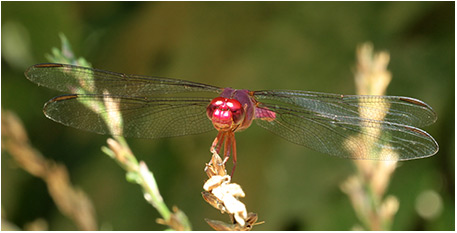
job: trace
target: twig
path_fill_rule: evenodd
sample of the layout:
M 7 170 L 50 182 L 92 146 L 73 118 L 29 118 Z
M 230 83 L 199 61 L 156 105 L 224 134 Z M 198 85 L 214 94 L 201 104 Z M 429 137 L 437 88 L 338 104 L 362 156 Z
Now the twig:
M 80 230 L 96 230 L 97 226 L 94 209 L 92 203 L 85 193 L 71 184 L 68 173 L 65 166 L 42 156 L 40 152 L 30 145 L 27 134 L 20 121 L 14 113 L 2 110 L 2 148 L 8 151 L 20 166 L 22 168 L 29 173 L 44 180 L 48 188 L 50 194 L 56 205 L 61 212 L 69 218 L 72 219 Z

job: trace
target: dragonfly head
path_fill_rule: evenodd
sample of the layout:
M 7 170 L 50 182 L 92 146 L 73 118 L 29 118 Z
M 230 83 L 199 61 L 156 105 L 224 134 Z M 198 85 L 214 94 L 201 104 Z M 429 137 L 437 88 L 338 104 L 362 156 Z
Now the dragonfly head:
M 218 131 L 222 131 L 235 130 L 243 121 L 245 117 L 245 113 L 244 109 L 240 103 L 240 102 L 234 99 L 230 99 L 222 97 L 217 97 L 211 101 L 207 108 L 207 114 L 208 118 L 212 121 L 213 125 Z

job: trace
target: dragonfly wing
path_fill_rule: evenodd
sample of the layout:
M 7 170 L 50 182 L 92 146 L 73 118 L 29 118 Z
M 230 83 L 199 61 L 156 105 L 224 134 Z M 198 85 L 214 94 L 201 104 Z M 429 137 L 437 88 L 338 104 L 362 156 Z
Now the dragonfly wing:
M 157 138 L 178 136 L 203 133 L 214 129 L 211 122 L 206 116 L 206 108 L 211 99 L 179 97 L 173 98 L 137 98 L 112 95 L 86 95 L 72 94 L 56 97 L 45 104 L 44 111 L 46 116 L 55 121 L 68 126 L 101 134 L 122 135 L 127 137 L 144 138 Z
M 183 80 L 148 76 L 130 75 L 90 68 L 63 64 L 46 63 L 32 66 L 25 71 L 25 75 L 28 79 L 37 84 L 43 86 L 63 92 L 67 92 L 77 94 L 103 94 L 107 92 L 117 95 L 139 97 L 151 97 L 161 95 L 195 92 L 200 92 L 199 95 L 206 93 L 214 94 L 222 92 L 222 88 L 204 84 Z
M 433 124 L 437 120 L 437 116 L 431 107 L 422 101 L 410 97 L 390 96 L 379 96 L 347 95 L 333 94 L 305 91 L 271 90 L 269 91 L 258 91 L 254 92 L 254 97 L 262 102 L 266 101 L 271 104 L 278 104 L 295 109 L 301 109 L 317 113 L 317 114 L 345 116 L 352 117 L 360 117 L 368 119 L 378 120 L 417 127 Z
M 406 100 L 403 106 L 400 97 L 364 96 L 347 96 L 310 92 L 288 91 L 263 91 L 254 93 L 254 97 L 258 100 L 257 107 L 263 110 L 259 112 L 271 111 L 275 113 L 274 117 L 256 119 L 257 124 L 294 143 L 305 146 L 320 152 L 345 158 L 381 160 L 408 160 L 431 156 L 438 151 L 438 144 L 429 134 L 422 130 L 402 123 L 426 124 L 437 119 L 435 113 L 421 104 L 415 102 L 419 100 Z M 413 115 L 417 112 L 422 113 L 418 116 Z M 419 105 L 411 108 L 411 104 Z M 407 110 L 414 109 L 413 113 Z M 395 108 L 390 110 L 389 106 Z M 405 116 L 406 120 L 400 117 Z

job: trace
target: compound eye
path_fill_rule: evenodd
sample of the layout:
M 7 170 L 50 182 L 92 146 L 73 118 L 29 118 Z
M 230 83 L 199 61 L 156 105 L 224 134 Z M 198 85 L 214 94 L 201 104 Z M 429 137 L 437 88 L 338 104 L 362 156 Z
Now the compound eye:
M 226 104 L 227 104 L 228 109 L 231 111 L 232 115 L 232 119 L 235 125 L 242 123 L 243 119 L 244 121 L 245 113 L 244 109 L 241 105 L 240 102 L 234 99 L 229 99 Z
M 225 102 L 226 104 L 226 99 L 222 97 L 216 97 L 218 98 L 214 98 L 210 103 L 207 108 L 207 115 L 209 119 L 212 119 L 214 111 L 217 109 L 219 109 L 224 106 Z

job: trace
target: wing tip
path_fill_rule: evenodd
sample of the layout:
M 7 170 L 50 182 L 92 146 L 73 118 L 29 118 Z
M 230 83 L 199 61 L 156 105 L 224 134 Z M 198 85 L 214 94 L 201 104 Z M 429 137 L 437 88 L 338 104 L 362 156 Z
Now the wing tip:
M 399 100 L 418 106 L 422 107 L 424 109 L 431 114 L 428 116 L 427 117 L 429 121 L 429 122 L 426 123 L 426 125 L 430 125 L 436 122 L 438 117 L 436 113 L 431 106 L 424 102 L 418 99 L 413 98 L 409 97 L 399 97 Z
M 44 68 L 49 68 L 64 67 L 64 65 L 63 64 L 53 63 L 39 63 L 41 64 L 36 64 L 29 67 L 24 71 L 24 75 L 27 76 L 25 77 L 31 81 L 34 81 L 34 78 L 32 77 L 33 73 L 34 70 Z

